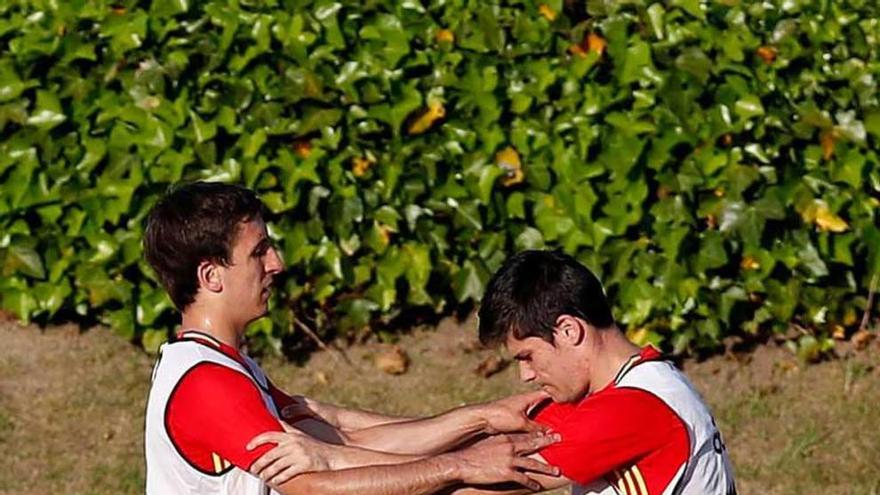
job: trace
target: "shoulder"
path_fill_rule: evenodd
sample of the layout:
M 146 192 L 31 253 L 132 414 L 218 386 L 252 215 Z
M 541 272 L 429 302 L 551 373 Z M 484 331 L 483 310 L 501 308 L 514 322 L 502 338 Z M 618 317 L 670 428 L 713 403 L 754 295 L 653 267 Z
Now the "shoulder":
M 552 403 L 542 408 L 534 420 L 561 431 L 570 430 L 579 430 L 583 427 L 588 427 L 590 431 L 597 433 L 597 427 L 636 429 L 647 427 L 646 421 L 670 420 L 674 419 L 674 414 L 666 403 L 658 397 L 646 390 L 640 388 L 621 386 L 608 389 L 587 397 L 577 404 Z
M 243 373 L 225 365 L 209 361 L 202 361 L 191 367 L 179 380 L 169 399 L 169 404 L 192 406 L 196 408 L 201 408 L 210 404 L 223 403 L 239 399 L 243 396 L 248 396 L 259 393 L 256 384 Z

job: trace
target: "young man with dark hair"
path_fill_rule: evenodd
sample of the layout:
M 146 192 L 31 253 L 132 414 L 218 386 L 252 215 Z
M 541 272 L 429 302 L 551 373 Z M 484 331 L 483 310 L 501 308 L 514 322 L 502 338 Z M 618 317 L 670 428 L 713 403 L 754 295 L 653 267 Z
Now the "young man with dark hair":
M 155 206 L 149 217 L 144 243 L 146 257 L 182 315 L 181 330 L 174 341 L 163 346 L 155 367 L 146 411 L 145 444 L 147 470 L 146 493 L 152 495 L 215 493 L 233 495 L 266 494 L 273 488 L 282 494 L 305 493 L 413 494 L 434 492 L 459 483 L 489 483 L 512 481 L 535 489 L 537 485 L 524 471 L 552 474 L 555 469 L 525 456 L 555 441 L 552 435 L 501 436 L 459 451 L 444 453 L 481 434 L 543 429 L 528 419 L 524 412 L 544 397 L 537 394 L 526 394 L 486 404 L 464 407 L 427 419 L 397 418 L 334 407 L 289 396 L 273 386 L 257 364 L 239 349 L 248 324 L 266 314 L 273 279 L 284 267 L 268 236 L 260 200 L 248 189 L 216 183 L 194 183 L 175 188 Z M 309 407 L 319 409 L 335 424 L 325 422 Z M 299 432 L 280 420 L 282 416 L 307 434 Z M 271 484 L 248 472 L 260 472 Z M 307 415 L 282 415 L 285 410 Z
M 521 380 L 540 386 L 553 400 L 538 412 L 535 419 L 560 433 L 563 439 L 534 456 L 560 468 L 563 476 L 538 479 L 546 489 L 572 484 L 574 493 L 642 495 L 731 495 L 735 493 L 733 472 L 724 444 L 709 410 L 687 378 L 652 347 L 640 348 L 630 342 L 615 324 L 601 284 L 589 270 L 567 254 L 548 251 L 524 251 L 510 258 L 489 281 L 479 314 L 479 337 L 484 344 L 503 342 L 519 364 Z

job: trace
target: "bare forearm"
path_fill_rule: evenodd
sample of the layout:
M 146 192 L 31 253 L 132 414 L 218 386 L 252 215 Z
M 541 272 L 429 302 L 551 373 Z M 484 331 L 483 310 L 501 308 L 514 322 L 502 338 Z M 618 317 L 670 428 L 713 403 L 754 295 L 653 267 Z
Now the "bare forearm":
M 393 466 L 376 466 L 303 474 L 278 487 L 279 491 L 285 495 L 301 494 L 305 493 L 325 495 L 345 494 L 372 495 L 424 495 L 437 492 L 453 485 L 459 481 L 454 467 L 442 458 L 432 458 Z
M 402 417 L 398 417 L 367 411 L 363 411 L 352 409 L 337 408 L 336 415 L 339 428 L 347 431 L 352 430 L 363 429 L 377 426 L 410 421 L 414 418 Z
M 471 408 L 460 408 L 436 417 L 380 425 L 368 428 L 346 432 L 347 444 L 368 449 L 399 454 L 424 455 L 436 454 L 448 451 L 485 430 L 486 423 Z
M 510 483 L 479 487 L 467 486 L 454 486 L 442 490 L 436 495 L 520 495 L 532 493 L 532 490 L 527 489 L 517 484 Z
M 316 412 L 318 416 L 337 428 L 345 431 L 369 428 L 380 425 L 408 421 L 414 418 L 392 416 L 373 412 L 341 407 L 336 405 L 328 404 L 312 399 L 305 399 L 310 408 Z
M 399 454 L 393 454 L 371 450 L 348 446 L 328 446 L 326 455 L 330 469 L 334 471 L 369 466 L 392 465 L 397 465 L 422 460 L 423 456 Z

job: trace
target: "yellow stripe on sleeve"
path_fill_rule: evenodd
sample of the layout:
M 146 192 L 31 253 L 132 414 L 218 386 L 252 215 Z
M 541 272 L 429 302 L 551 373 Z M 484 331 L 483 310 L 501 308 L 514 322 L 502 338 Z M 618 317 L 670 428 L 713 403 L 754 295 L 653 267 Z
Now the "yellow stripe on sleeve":
M 628 486 L 628 493 L 636 495 L 641 495 L 637 490 L 632 478 L 631 471 L 632 470 L 628 470 L 624 472 L 624 477 Z
M 639 488 L 641 495 L 649 495 L 644 479 L 638 467 L 634 465 L 632 469 L 633 475 Z

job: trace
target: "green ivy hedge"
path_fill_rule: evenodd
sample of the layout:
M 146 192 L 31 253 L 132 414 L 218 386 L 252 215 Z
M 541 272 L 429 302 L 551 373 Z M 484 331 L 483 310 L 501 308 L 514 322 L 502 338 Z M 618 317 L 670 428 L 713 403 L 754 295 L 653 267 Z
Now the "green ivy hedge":
M 782 331 L 794 320 L 808 333 L 801 342 L 809 353 L 827 344 L 828 334 L 851 330 L 865 311 L 869 282 L 880 266 L 880 230 L 878 226 L 880 111 L 878 100 L 880 9 L 874 0 L 672 0 L 504 1 L 154 0 L 6 0 L 0 7 L 0 255 L 2 307 L 23 319 L 94 318 L 153 349 L 174 321 L 172 308 L 141 257 L 143 217 L 170 183 L 196 179 L 231 181 L 257 189 L 274 214 L 271 231 L 289 267 L 270 318 L 253 327 L 254 341 L 277 348 L 304 323 L 321 331 L 354 332 L 389 321 L 411 307 L 441 313 L 479 300 L 487 279 L 509 254 L 524 248 L 560 247 L 599 273 L 631 338 L 680 351 L 717 347 L 726 335 Z

